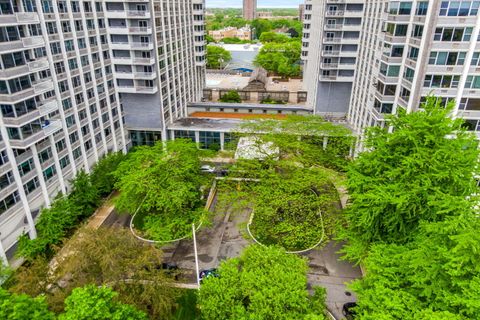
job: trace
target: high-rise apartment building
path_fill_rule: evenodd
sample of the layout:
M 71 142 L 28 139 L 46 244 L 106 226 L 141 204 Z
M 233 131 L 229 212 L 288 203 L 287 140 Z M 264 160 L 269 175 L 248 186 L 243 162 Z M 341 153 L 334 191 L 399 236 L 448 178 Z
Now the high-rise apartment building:
M 385 125 L 385 115 L 395 113 L 401 108 L 409 112 L 418 110 L 423 100 L 431 93 L 444 101 L 455 100 L 455 110 L 452 116 L 464 118 L 468 127 L 473 131 L 480 131 L 480 41 L 479 34 L 480 24 L 479 1 L 403 1 L 373 0 L 357 2 L 363 4 L 362 22 L 359 29 L 358 50 L 355 55 L 354 78 L 347 110 L 347 119 L 354 130 L 360 134 L 366 126 Z M 317 22 L 318 18 L 324 18 L 324 24 L 329 24 L 328 7 L 349 4 L 350 0 L 334 1 L 307 0 L 305 17 L 310 19 L 305 21 L 304 29 L 306 64 L 304 74 L 306 78 L 305 83 L 309 85 L 310 105 L 316 107 L 317 112 L 322 111 L 325 100 L 339 108 L 345 105 L 343 99 L 331 100 L 329 89 L 315 91 L 313 80 L 331 76 L 331 71 L 325 70 L 323 63 L 329 62 L 322 52 L 328 44 L 316 44 L 317 40 L 325 34 L 325 26 Z
M 0 232 L 0 259 L 7 261 L 12 258 L 18 237 L 23 233 L 36 237 L 35 222 L 42 207 L 49 206 L 53 198 L 60 192 L 69 192 L 69 182 L 79 170 L 88 171 L 106 152 L 126 150 L 130 144 L 130 135 L 134 143 L 143 144 L 159 138 L 167 139 L 165 125 L 185 115 L 187 101 L 200 101 L 204 79 L 204 5 L 202 0 L 122 0 L 93 1 L 25 0 L 5 0 L 0 3 Z
M 308 104 L 315 107 L 315 113 L 326 115 L 345 115 L 348 111 L 351 90 L 356 66 L 362 21 L 364 1 L 358 0 L 307 0 L 305 4 L 302 58 L 304 62 L 304 77 L 305 88 L 308 92 Z
M 300 4 L 299 7 L 299 21 L 304 22 L 305 8 L 305 4 Z
M 385 114 L 397 113 L 400 108 L 409 112 L 418 110 L 422 102 L 430 93 L 445 101 L 456 100 L 455 110 L 452 116 L 464 118 L 471 131 L 479 131 L 480 107 L 480 43 L 479 32 L 480 26 L 479 1 L 367 1 L 365 12 L 369 15 L 365 19 L 362 32 L 362 44 L 358 58 L 358 69 L 353 88 L 350 109 L 348 117 L 353 128 L 360 133 L 366 126 L 384 125 Z
M 257 0 L 243 0 L 243 18 L 247 20 L 252 20 L 256 18 L 257 2 Z

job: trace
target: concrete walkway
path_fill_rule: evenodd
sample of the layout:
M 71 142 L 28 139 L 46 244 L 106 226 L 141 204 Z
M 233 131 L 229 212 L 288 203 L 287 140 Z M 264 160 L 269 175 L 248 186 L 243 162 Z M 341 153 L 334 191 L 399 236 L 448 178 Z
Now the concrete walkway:
M 328 310 L 338 319 L 343 319 L 342 311 L 343 303 L 356 301 L 356 297 L 346 289 L 346 283 L 358 278 L 362 276 L 360 268 L 353 265 L 340 259 L 340 255 L 337 253 L 342 247 L 342 243 L 334 241 L 330 241 L 325 247 L 319 250 L 314 250 L 305 255 L 309 260 L 309 264 L 310 270 L 308 274 L 308 278 L 310 286 L 321 286 L 327 288 L 327 295 L 326 302 Z

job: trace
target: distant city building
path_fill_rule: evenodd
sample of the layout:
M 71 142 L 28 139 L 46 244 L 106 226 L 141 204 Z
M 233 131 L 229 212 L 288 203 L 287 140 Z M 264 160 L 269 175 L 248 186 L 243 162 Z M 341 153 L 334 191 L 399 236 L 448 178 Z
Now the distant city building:
M 243 18 L 247 20 L 252 20 L 256 18 L 257 0 L 243 0 Z
M 305 8 L 305 4 L 300 4 L 299 7 L 299 21 L 303 21 L 302 22 L 304 21 Z
M 239 29 L 234 27 L 227 27 L 223 29 L 219 30 L 215 30 L 209 31 L 209 35 L 216 41 L 220 41 L 225 38 L 237 38 L 243 40 L 251 40 L 252 36 L 252 32 L 249 26 L 246 26 Z
M 270 11 L 266 11 L 262 12 L 257 12 L 256 16 L 258 17 L 256 18 L 263 19 L 269 19 L 273 18 L 273 13 Z

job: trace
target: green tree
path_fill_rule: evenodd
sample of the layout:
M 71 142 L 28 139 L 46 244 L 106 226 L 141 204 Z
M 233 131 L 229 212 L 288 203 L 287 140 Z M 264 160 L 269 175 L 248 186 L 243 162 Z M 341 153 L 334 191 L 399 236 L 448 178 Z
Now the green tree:
M 365 142 L 366 152 L 361 153 L 348 170 L 348 189 L 351 203 L 346 213 L 348 225 L 343 235 L 349 242 L 346 251 L 348 258 L 359 260 L 366 252 L 369 244 L 376 242 L 405 243 L 413 237 L 421 221 L 441 221 L 453 214 L 470 206 L 469 198 L 476 190 L 474 175 L 479 154 L 475 137 L 462 128 L 463 120 L 448 117 L 454 104 L 449 103 L 447 107 L 441 105 L 440 99 L 429 97 L 426 103 L 422 105 L 423 111 L 406 114 L 402 113 L 389 119 L 392 130 L 375 127 L 368 130 Z
M 211 69 L 217 69 L 221 68 L 224 64 L 229 62 L 232 58 L 230 52 L 220 46 L 208 45 L 207 48 L 207 67 Z
M 242 101 L 240 96 L 238 92 L 232 90 L 222 96 L 219 100 L 219 101 L 227 103 L 241 103 Z
M 301 52 L 301 43 L 297 41 L 291 41 L 286 43 L 276 43 L 274 42 L 264 45 L 254 60 L 255 65 L 263 67 L 268 71 L 273 72 L 285 77 L 300 75 L 300 68 L 298 64 Z
M 259 39 L 261 36 L 263 32 L 267 32 L 272 30 L 273 28 L 272 23 L 270 20 L 264 19 L 254 19 L 251 23 L 251 27 L 253 31 L 253 28 L 257 39 Z
M 97 163 L 93 168 L 90 176 L 92 185 L 98 192 L 102 197 L 106 197 L 113 191 L 116 179 L 113 173 L 117 168 L 118 166 L 126 157 L 122 152 L 118 152 L 114 153 L 110 153 L 101 159 Z
M 82 169 L 75 177 L 72 181 L 72 192 L 68 196 L 69 200 L 73 205 L 79 209 L 79 218 L 83 218 L 88 217 L 93 214 L 96 209 L 100 203 L 101 198 L 100 197 L 99 190 L 92 183 L 90 176 L 85 172 Z
M 78 221 L 78 217 L 82 212 L 80 207 L 75 204 L 67 197 L 62 197 L 60 194 L 53 202 L 50 208 L 46 208 L 42 209 L 40 216 L 36 225 L 37 235 L 36 239 L 30 239 L 28 235 L 22 235 L 19 239 L 18 255 L 30 260 L 39 255 L 50 257 L 53 255 L 55 247 L 59 245 L 70 230 L 74 228 Z
M 418 233 L 412 241 L 405 245 L 393 244 L 374 244 L 365 260 L 366 276 L 350 285 L 358 296 L 358 319 L 403 319 L 408 320 L 439 319 L 477 319 L 480 312 L 480 281 L 479 252 L 480 236 L 479 232 L 480 222 L 477 215 L 466 207 L 464 212 L 460 211 L 457 216 L 449 217 L 443 222 L 421 222 Z
M 227 260 L 221 263 L 218 271 L 220 277 L 209 277 L 204 280 L 199 292 L 198 301 L 203 320 L 240 319 L 289 319 L 323 319 L 325 291 L 319 288 L 314 296 L 310 298 L 307 288 L 307 280 L 306 273 L 308 268 L 305 260 L 294 255 L 287 255 L 283 249 L 273 247 L 251 246 L 244 251 L 240 257 Z
M 110 288 L 104 287 L 98 287 L 94 285 L 89 285 L 82 288 L 77 288 L 73 290 L 71 295 L 65 300 L 65 313 L 61 314 L 59 318 L 61 320 L 121 320 L 125 319 L 138 320 L 147 320 L 148 318 L 145 313 L 136 309 L 130 305 L 121 303 L 116 299 L 118 294 Z
M 27 319 L 36 320 L 51 320 L 55 319 L 55 314 L 48 310 L 48 306 L 44 298 L 40 296 L 35 298 L 33 298 L 25 294 L 12 294 L 0 287 L 0 319 L 11 320 L 23 320 Z
M 279 43 L 285 43 L 290 41 L 291 39 L 287 36 L 283 34 L 279 34 L 275 32 L 263 32 L 259 39 L 261 43 L 268 43 L 272 42 Z
M 122 162 L 115 173 L 117 180 L 116 187 L 120 192 L 116 205 L 119 210 L 134 213 L 138 207 L 145 219 L 147 235 L 158 240 L 169 240 L 173 237 L 183 236 L 189 232 L 192 222 L 196 221 L 203 214 L 200 188 L 205 181 L 205 177 L 199 174 L 200 163 L 199 152 L 195 143 L 181 139 L 164 143 L 160 142 L 152 147 L 145 146 L 139 147 L 129 155 L 128 159 Z
M 138 309 L 147 313 L 155 319 L 169 319 L 179 294 L 178 289 L 170 287 L 167 282 L 173 281 L 172 276 L 160 268 L 162 261 L 162 252 L 150 244 L 138 241 L 127 229 L 103 228 L 96 230 L 84 228 L 69 242 L 69 250 L 75 253 L 68 255 L 59 261 L 54 273 L 49 281 L 54 284 L 59 284 L 60 289 L 48 292 L 47 299 L 53 310 L 62 312 L 63 302 L 73 289 L 91 284 L 97 286 L 104 285 L 110 287 L 118 293 L 117 300 L 127 304 L 134 305 Z

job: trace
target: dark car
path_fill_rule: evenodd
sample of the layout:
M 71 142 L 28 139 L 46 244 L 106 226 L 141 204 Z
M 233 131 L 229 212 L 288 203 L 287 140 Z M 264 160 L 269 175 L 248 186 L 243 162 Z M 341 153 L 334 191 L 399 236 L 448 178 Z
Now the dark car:
M 354 302 L 348 302 L 343 305 L 342 312 L 344 316 L 345 316 L 347 320 L 351 320 L 355 319 L 356 313 L 357 312 L 353 309 L 358 305 Z
M 203 279 L 210 277 L 216 277 L 220 276 L 218 274 L 217 268 L 210 268 L 212 269 L 201 270 L 199 274 L 200 281 L 201 283 Z

